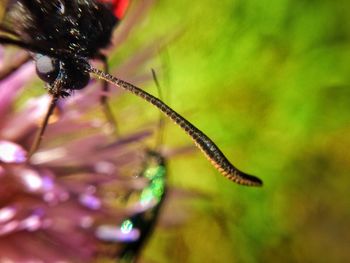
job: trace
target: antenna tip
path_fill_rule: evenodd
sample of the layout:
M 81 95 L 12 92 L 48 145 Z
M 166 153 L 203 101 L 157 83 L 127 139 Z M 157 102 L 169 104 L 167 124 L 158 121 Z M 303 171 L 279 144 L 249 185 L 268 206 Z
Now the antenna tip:
M 263 186 L 263 181 L 259 178 L 255 176 L 251 175 L 245 173 L 235 169 L 232 173 L 224 174 L 224 176 L 228 178 L 230 180 L 238 184 L 246 186 L 252 186 L 259 187 Z
M 259 178 L 255 176 L 244 173 L 241 174 L 241 175 L 238 183 L 249 186 L 254 186 L 259 187 L 263 186 L 263 181 Z

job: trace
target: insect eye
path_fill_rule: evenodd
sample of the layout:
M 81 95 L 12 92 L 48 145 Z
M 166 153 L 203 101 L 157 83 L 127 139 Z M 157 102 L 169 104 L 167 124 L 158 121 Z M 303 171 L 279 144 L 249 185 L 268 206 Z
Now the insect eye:
M 58 11 L 59 13 L 63 15 L 65 12 L 65 6 L 63 2 L 62 1 L 58 1 L 57 5 Z
M 36 71 L 39 77 L 44 81 L 48 83 L 52 83 L 57 77 L 59 73 L 59 64 L 58 60 L 41 54 L 35 56 L 36 67 Z

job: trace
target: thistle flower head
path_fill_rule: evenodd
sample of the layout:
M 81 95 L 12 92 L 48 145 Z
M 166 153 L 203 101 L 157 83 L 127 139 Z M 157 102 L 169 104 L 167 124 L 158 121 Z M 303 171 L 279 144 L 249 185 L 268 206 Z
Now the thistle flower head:
M 89 262 L 99 257 L 116 257 L 126 253 L 126 244 L 132 242 L 136 244 L 145 237 L 144 230 L 137 226 L 145 219 L 141 216 L 147 211 L 153 211 L 160 203 L 164 195 L 165 184 L 163 174 L 146 177 L 142 171 L 149 171 L 143 166 L 145 147 L 141 141 L 151 133 L 147 129 L 128 134 L 118 139 L 105 132 L 105 121 L 87 114 L 100 108 L 99 102 L 101 93 L 97 82 L 91 81 L 89 87 L 60 102 L 50 121 L 39 149 L 30 158 L 28 153 L 41 121 L 50 102 L 50 96 L 46 95 L 28 100 L 18 108 L 16 102 L 23 88 L 35 74 L 34 65 L 29 61 L 0 81 L 0 262 L 15 262 Z M 158 47 L 149 47 L 127 60 L 118 70 L 122 77 L 132 80 L 130 68 L 137 69 L 157 52 Z M 123 33 L 130 31 L 134 23 L 127 23 Z M 0 64 L 5 65 L 3 58 L 4 50 L 0 49 Z M 117 36 L 115 43 L 120 44 L 124 39 Z M 135 76 L 135 82 L 146 78 Z M 118 96 L 119 92 L 113 91 L 110 96 Z
M 152 182 L 152 178 L 141 177 L 137 178 L 129 177 L 136 174 L 135 167 L 141 167 L 140 153 L 144 147 L 138 142 L 150 134 L 146 131 L 140 131 L 117 140 L 103 133 L 103 121 L 82 118 L 86 112 L 97 107 L 100 94 L 96 89 L 89 89 L 66 100 L 55 115 L 54 122 L 49 125 L 40 149 L 29 159 L 28 150 L 50 99 L 47 95 L 29 100 L 21 110 L 15 110 L 14 103 L 19 90 L 32 77 L 33 69 L 29 63 L 0 83 L 1 124 L 0 129 L 0 259 L 21 262 L 40 260 L 47 262 L 58 261 L 89 261 L 104 253 L 106 242 L 120 243 L 137 240 L 140 236 L 140 231 L 134 228 L 127 219 L 153 208 L 159 201 L 159 196 L 152 197 L 152 191 L 147 190 L 151 195 L 145 198 L 143 192 Z M 139 193 L 140 198 L 126 202 L 131 194 Z M 117 253 L 118 247 L 114 243 L 112 255 Z

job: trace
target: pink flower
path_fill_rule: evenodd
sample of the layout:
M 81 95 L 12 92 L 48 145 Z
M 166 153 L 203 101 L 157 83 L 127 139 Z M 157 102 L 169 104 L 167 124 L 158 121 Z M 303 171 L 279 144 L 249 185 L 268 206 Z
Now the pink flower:
M 143 166 L 145 153 L 143 139 L 151 134 L 148 130 L 143 130 L 132 133 L 117 139 L 105 132 L 105 121 L 91 117 L 88 113 L 100 107 L 98 103 L 101 93 L 97 83 L 93 81 L 87 88 L 60 102 L 58 109 L 48 127 L 39 149 L 29 159 L 28 152 L 50 100 L 48 95 L 30 99 L 17 111 L 15 104 L 22 89 L 32 78 L 34 71 L 32 63 L 28 62 L 0 82 L 0 262 L 34 262 L 38 261 L 49 262 L 65 261 L 74 262 L 88 262 L 99 257 L 124 255 L 133 256 L 139 250 L 124 244 L 131 242 L 140 246 L 154 223 L 152 219 L 143 217 L 144 211 L 150 211 L 155 219 L 165 192 L 164 165 L 153 161 L 153 165 Z M 128 68 L 139 69 L 157 50 L 157 46 L 150 46 L 128 60 L 118 70 L 124 78 L 135 81 L 150 79 L 151 74 L 131 77 Z M 141 222 L 146 224 L 147 231 L 139 227 Z M 116 91 L 111 93 L 111 97 L 121 95 Z M 132 27 L 127 24 L 126 32 Z M 116 43 L 120 43 L 121 39 L 116 38 Z

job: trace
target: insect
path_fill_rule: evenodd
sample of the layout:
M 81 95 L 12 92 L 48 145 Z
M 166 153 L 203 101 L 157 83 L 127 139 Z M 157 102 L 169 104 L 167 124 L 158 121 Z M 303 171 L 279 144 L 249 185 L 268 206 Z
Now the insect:
M 130 202 L 130 206 L 134 206 L 134 210 L 138 210 L 133 215 L 123 220 L 119 226 L 111 225 L 102 225 L 97 228 L 95 233 L 96 237 L 110 244 L 119 243 L 120 247 L 117 254 L 120 261 L 123 262 L 137 262 L 137 259 L 140 255 L 142 249 L 155 228 L 158 218 L 167 194 L 166 179 L 167 172 L 166 163 L 166 159 L 160 152 L 152 150 L 146 150 L 142 171 L 138 174 L 138 178 L 147 180 L 147 183 L 142 190 L 140 189 L 135 189 L 126 196 L 124 201 L 127 203 Z
M 108 47 L 114 27 L 118 24 L 121 11 L 127 4 L 127 0 L 104 0 L 54 0 L 50 1 L 36 0 L 8 0 L 3 7 L 4 11 L 2 19 L 0 41 L 4 45 L 13 45 L 27 50 L 33 53 L 32 57 L 35 62 L 38 76 L 45 82 L 48 92 L 52 97 L 52 101 L 34 144 L 32 152 L 36 150 L 43 135 L 49 119 L 59 99 L 69 96 L 75 90 L 83 89 L 88 83 L 91 76 L 104 80 L 114 86 L 128 91 L 132 93 L 153 105 L 166 115 L 187 133 L 216 169 L 228 179 L 242 185 L 255 186 L 262 186 L 262 181 L 257 177 L 244 173 L 231 164 L 225 156 L 212 140 L 192 124 L 160 100 L 141 89 L 108 73 L 95 68 L 89 63 L 89 59 L 103 59 L 100 49 Z

